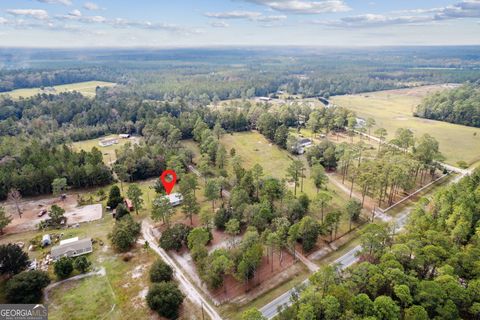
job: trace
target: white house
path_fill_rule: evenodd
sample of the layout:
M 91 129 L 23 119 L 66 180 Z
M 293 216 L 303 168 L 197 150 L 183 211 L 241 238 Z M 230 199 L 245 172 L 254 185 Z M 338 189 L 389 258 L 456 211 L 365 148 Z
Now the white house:
M 77 237 L 60 241 L 60 245 L 52 247 L 51 252 L 51 256 L 54 261 L 58 260 L 62 257 L 74 257 L 82 255 L 89 253 L 93 251 L 93 247 L 91 238 L 87 238 L 79 240 Z
M 180 205 L 183 201 L 183 197 L 182 194 L 178 193 L 172 193 L 170 194 L 165 196 L 169 201 L 172 206 L 176 206 Z
M 126 139 L 130 138 L 130 134 L 119 134 L 119 137 L 123 139 Z
M 118 144 L 118 139 L 116 138 L 109 138 L 107 139 L 103 139 L 99 141 L 99 145 L 102 147 L 105 147 L 110 146 L 116 144 Z

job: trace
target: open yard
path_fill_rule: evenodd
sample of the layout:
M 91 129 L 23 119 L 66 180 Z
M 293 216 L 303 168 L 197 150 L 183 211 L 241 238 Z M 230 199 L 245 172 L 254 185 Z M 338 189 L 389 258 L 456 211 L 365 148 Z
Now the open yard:
M 101 151 L 103 155 L 103 159 L 104 163 L 108 165 L 112 165 L 116 160 L 116 155 L 115 151 L 124 145 L 128 142 L 132 143 L 132 144 L 141 142 L 141 137 L 133 136 L 127 139 L 123 139 L 118 137 L 118 135 L 108 135 L 110 136 L 105 136 L 98 138 L 80 141 L 72 143 L 72 148 L 76 151 L 84 150 L 89 152 L 93 147 L 97 147 Z M 108 146 L 103 147 L 99 145 L 100 140 L 107 139 L 112 139 L 117 138 L 119 143 Z
M 439 142 L 441 151 L 446 157 L 446 162 L 453 165 L 462 160 L 472 164 L 480 159 L 480 129 L 437 121 L 413 117 L 413 112 L 422 99 L 429 94 L 441 90 L 446 90 L 454 85 L 436 85 L 434 86 L 425 86 L 407 89 L 391 90 L 352 95 L 336 96 L 330 99 L 335 104 L 355 111 L 357 115 L 365 119 L 370 117 L 376 119 L 376 124 L 375 128 L 382 127 L 388 130 L 388 139 L 393 138 L 396 130 L 399 128 L 408 128 L 412 130 L 417 137 L 427 133 L 435 137 Z
M 97 87 L 110 87 L 116 84 L 111 82 L 97 81 L 88 81 L 86 82 L 81 82 L 69 84 L 50 87 L 40 88 L 34 88 L 18 89 L 6 92 L 0 93 L 0 95 L 8 95 L 14 99 L 19 99 L 20 97 L 27 98 L 39 94 L 43 93 L 50 94 L 56 94 L 64 92 L 75 91 L 80 93 L 85 96 L 91 97 L 95 96 Z
M 79 228 L 43 231 L 31 231 L 13 234 L 8 234 L 0 237 L 0 244 L 22 242 L 26 244 L 25 251 L 30 241 L 34 239 L 39 240 L 43 234 L 48 233 L 53 236 L 63 234 L 63 239 L 73 237 L 85 238 L 90 237 L 95 241 L 92 253 L 87 256 L 92 263 L 92 269 L 105 268 L 105 274 L 72 281 L 61 284 L 50 291 L 48 302 L 50 319 L 153 319 L 157 320 L 161 318 L 149 309 L 144 298 L 148 290 L 148 272 L 151 265 L 158 257 L 155 252 L 139 244 L 132 250 L 133 258 L 127 262 L 122 260 L 122 255 L 112 250 L 107 234 L 111 231 L 114 222 L 111 215 L 105 214 L 101 219 L 81 224 Z M 201 309 L 186 298 L 180 312 L 180 319 L 202 319 Z M 38 248 L 33 251 L 28 251 L 30 259 L 40 259 L 50 252 L 50 246 L 44 249 Z M 0 280 L 0 303 L 5 303 L 2 289 L 4 282 Z M 53 282 L 55 279 L 52 270 L 48 270 Z M 138 217 L 133 213 L 134 218 Z

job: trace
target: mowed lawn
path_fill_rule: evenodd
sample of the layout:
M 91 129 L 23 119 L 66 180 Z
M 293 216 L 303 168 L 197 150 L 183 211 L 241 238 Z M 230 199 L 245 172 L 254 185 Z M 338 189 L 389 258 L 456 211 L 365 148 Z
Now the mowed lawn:
M 454 165 L 461 160 L 465 161 L 470 165 L 480 160 L 480 129 L 437 121 L 413 117 L 413 113 L 417 105 L 421 103 L 422 99 L 429 94 L 441 90 L 445 90 L 451 86 L 439 85 L 435 86 L 425 86 L 416 88 L 381 91 L 377 92 L 352 95 L 336 96 L 330 99 L 335 104 L 355 111 L 357 115 L 363 118 L 373 117 L 376 121 L 376 128 L 382 127 L 388 130 L 388 139 L 393 138 L 396 130 L 399 128 L 408 128 L 412 130 L 417 137 L 427 133 L 435 137 L 439 142 L 441 151 L 446 158 L 447 163 Z
M 277 146 L 269 142 L 264 136 L 257 132 L 239 132 L 241 133 L 225 134 L 221 139 L 221 143 L 226 147 L 228 154 L 233 147 L 236 151 L 236 154 L 240 156 L 242 160 L 242 166 L 247 169 L 251 169 L 256 164 L 260 164 L 263 168 L 265 176 L 271 176 L 280 179 L 286 178 L 287 169 L 293 160 L 293 157 L 289 155 L 286 151 L 281 149 Z
M 60 85 L 51 87 L 47 87 L 43 90 L 40 88 L 34 88 L 18 89 L 6 92 L 0 93 L 0 95 L 9 95 L 13 99 L 18 99 L 21 97 L 26 98 L 42 93 L 52 94 L 56 94 L 64 92 L 75 91 L 79 92 L 84 95 L 90 97 L 94 97 L 96 93 L 96 87 L 110 87 L 115 85 L 115 83 L 102 81 L 87 81 L 85 82 L 81 82 L 63 85 Z

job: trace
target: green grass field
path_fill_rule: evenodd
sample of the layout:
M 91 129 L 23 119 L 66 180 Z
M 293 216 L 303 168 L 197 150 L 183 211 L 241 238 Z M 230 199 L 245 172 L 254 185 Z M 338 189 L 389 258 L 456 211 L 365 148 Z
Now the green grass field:
M 376 127 L 382 127 L 388 130 L 389 139 L 393 138 L 395 131 L 399 128 L 408 128 L 412 130 L 417 137 L 427 133 L 435 137 L 439 142 L 441 151 L 446 158 L 447 163 L 454 165 L 461 160 L 465 161 L 470 165 L 480 160 L 480 129 L 437 121 L 413 117 L 413 111 L 426 95 L 439 90 L 445 90 L 445 86 L 425 86 L 416 88 L 383 91 L 353 95 L 337 96 L 330 98 L 334 104 L 353 110 L 359 116 L 363 118 L 373 117 L 376 121 Z
M 111 82 L 97 81 L 88 81 L 86 82 L 81 82 L 63 85 L 61 85 L 45 88 L 43 91 L 41 88 L 37 88 L 17 89 L 12 91 L 4 92 L 0 93 L 0 95 L 8 95 L 14 99 L 19 99 L 20 97 L 27 98 L 41 93 L 54 94 L 71 91 L 76 91 L 86 96 L 91 97 L 95 96 L 96 92 L 96 87 L 110 87 L 116 84 Z
M 96 147 L 102 152 L 103 156 L 104 163 L 108 165 L 113 164 L 116 160 L 116 155 L 115 150 L 119 149 L 128 142 L 134 143 L 140 141 L 141 137 L 132 137 L 128 139 L 123 139 L 118 137 L 118 135 L 108 135 L 110 136 L 105 136 L 98 138 L 87 140 L 80 141 L 72 143 L 72 146 L 75 151 L 79 151 L 82 150 L 90 152 L 93 147 Z M 108 139 L 111 138 L 118 138 L 118 143 L 110 146 L 102 147 L 99 145 L 99 141 L 103 139 Z

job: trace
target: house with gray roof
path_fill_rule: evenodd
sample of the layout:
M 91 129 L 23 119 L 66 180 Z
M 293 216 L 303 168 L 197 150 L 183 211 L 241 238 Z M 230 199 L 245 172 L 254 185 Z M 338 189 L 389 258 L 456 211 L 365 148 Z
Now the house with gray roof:
M 82 255 L 89 253 L 93 251 L 93 247 L 91 238 L 79 239 L 76 237 L 61 241 L 59 245 L 52 247 L 51 252 L 51 258 L 55 261 L 63 257 L 74 257 Z

